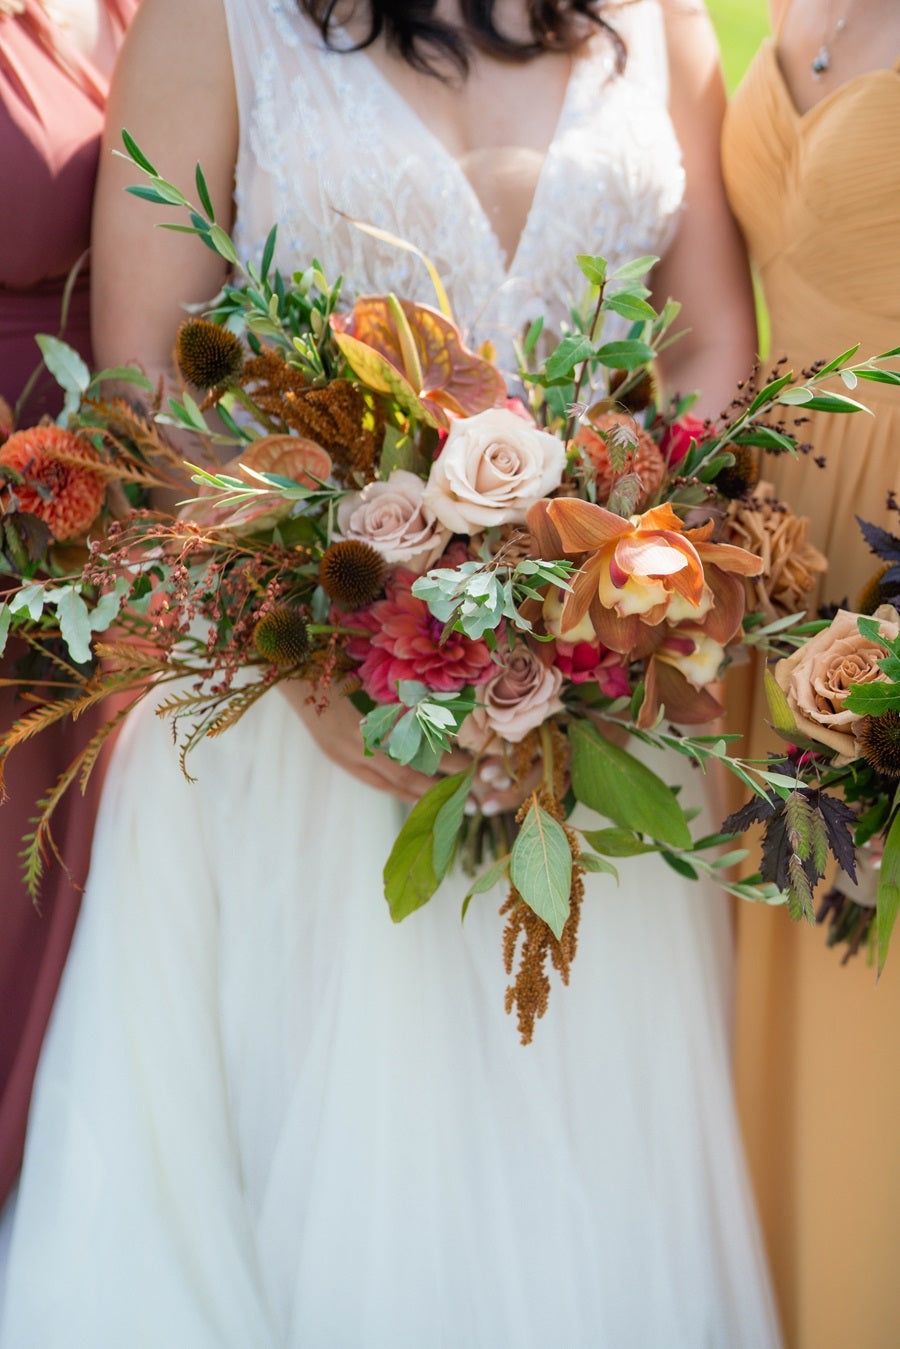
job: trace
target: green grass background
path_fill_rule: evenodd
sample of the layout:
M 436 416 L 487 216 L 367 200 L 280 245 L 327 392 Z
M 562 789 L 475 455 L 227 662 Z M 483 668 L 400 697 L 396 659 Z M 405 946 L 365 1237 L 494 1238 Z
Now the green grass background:
M 735 87 L 758 46 L 768 30 L 768 8 L 766 0 L 707 0 L 708 8 L 716 27 L 722 51 L 723 66 L 729 91 Z

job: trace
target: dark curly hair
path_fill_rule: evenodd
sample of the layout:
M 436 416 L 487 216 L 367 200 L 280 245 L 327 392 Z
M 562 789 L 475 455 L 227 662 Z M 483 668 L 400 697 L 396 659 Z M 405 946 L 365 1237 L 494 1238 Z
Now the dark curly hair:
M 464 77 L 469 67 L 469 51 L 472 47 L 501 59 L 523 63 L 544 52 L 567 52 L 576 48 L 591 31 L 605 30 L 613 42 L 619 69 L 624 65 L 625 43 L 600 12 L 607 7 L 607 0 L 525 0 L 531 36 L 530 40 L 519 41 L 502 34 L 494 24 L 494 0 L 460 0 L 463 24 L 457 27 L 435 17 L 436 0 L 364 0 L 369 12 L 369 28 L 365 37 L 350 47 L 337 47 L 334 40 L 335 12 L 340 0 L 297 0 L 299 6 L 318 27 L 327 45 L 336 50 L 354 51 L 366 48 L 383 34 L 388 45 L 416 70 L 446 79 L 448 67 Z

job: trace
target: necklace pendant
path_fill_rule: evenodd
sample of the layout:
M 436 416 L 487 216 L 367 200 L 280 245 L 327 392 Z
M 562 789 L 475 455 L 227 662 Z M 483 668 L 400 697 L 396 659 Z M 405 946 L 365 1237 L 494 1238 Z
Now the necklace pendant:
M 823 44 L 816 55 L 812 60 L 811 67 L 813 75 L 817 78 L 821 77 L 830 67 L 831 58 L 828 48 Z

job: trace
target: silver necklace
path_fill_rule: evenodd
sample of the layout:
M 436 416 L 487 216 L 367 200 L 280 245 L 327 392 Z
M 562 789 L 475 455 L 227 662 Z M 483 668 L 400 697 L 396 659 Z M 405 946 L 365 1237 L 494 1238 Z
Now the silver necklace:
M 847 25 L 846 15 L 839 17 L 832 26 L 831 17 L 831 0 L 826 0 L 826 13 L 822 42 L 818 51 L 811 61 L 811 69 L 814 76 L 818 79 L 830 69 L 832 60 L 831 53 L 831 45 L 845 29 Z

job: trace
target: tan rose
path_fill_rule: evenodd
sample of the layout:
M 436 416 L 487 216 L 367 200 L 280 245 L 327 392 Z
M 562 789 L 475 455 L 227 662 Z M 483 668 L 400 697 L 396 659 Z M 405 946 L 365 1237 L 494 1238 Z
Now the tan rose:
M 841 756 L 848 759 L 857 756 L 856 731 L 864 717 L 843 707 L 851 685 L 884 681 L 886 677 L 877 664 L 887 653 L 885 648 L 863 636 L 858 629 L 859 614 L 840 609 L 829 626 L 787 658 L 781 660 L 775 665 L 774 678 L 784 693 L 799 730 L 810 739 L 832 748 Z M 900 631 L 900 614 L 889 605 L 879 607 L 874 616 L 879 622 L 879 631 L 887 639 L 895 639 Z
M 732 502 L 724 526 L 723 541 L 744 548 L 762 560 L 763 570 L 760 576 L 745 578 L 748 611 L 765 613 L 768 622 L 791 613 L 803 612 L 818 577 L 827 570 L 827 559 L 808 541 L 809 518 L 795 515 L 791 509 L 776 499 L 771 484 L 760 481 L 749 500 Z
M 565 451 L 561 440 L 533 426 L 508 409 L 494 408 L 476 415 L 454 420 L 440 455 L 432 467 L 424 497 L 425 504 L 451 532 L 470 535 L 479 530 L 511 522 L 524 523 L 528 507 L 559 486 L 565 466 Z
M 524 643 L 500 654 L 498 670 L 478 689 L 480 706 L 466 719 L 458 739 L 463 747 L 479 752 L 491 747 L 494 734 L 509 743 L 518 743 L 533 729 L 563 708 L 559 693 L 563 680 L 562 671 L 555 666 L 545 666 L 538 656 Z
M 424 484 L 417 474 L 397 468 L 387 481 L 372 482 L 360 491 L 349 494 L 341 500 L 337 510 L 338 531 L 333 535 L 336 540 L 357 540 L 367 543 L 378 551 L 389 565 L 400 565 L 419 573 L 426 571 L 442 553 L 450 537 L 450 531 L 437 520 L 434 514 L 423 502 Z

